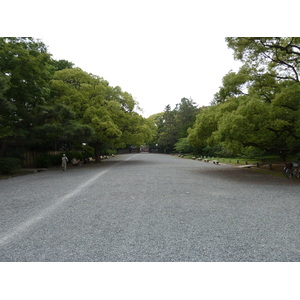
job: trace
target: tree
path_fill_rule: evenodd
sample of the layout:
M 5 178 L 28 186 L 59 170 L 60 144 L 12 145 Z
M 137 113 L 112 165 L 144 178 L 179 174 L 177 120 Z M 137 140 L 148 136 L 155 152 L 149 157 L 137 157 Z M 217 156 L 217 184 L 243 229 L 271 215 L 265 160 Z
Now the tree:
M 174 147 L 177 152 L 182 153 L 187 153 L 191 152 L 191 148 L 190 143 L 189 143 L 187 138 L 180 138 L 176 144 L 175 143 L 175 147 Z
M 65 69 L 72 69 L 74 67 L 74 63 L 70 62 L 66 60 L 54 60 L 52 61 L 54 68 L 55 66 L 55 70 L 57 71 Z
M 182 98 L 180 103 L 176 105 L 175 109 L 176 113 L 176 125 L 178 129 L 177 140 L 181 138 L 186 138 L 188 134 L 187 131 L 194 123 L 195 122 L 198 109 L 196 104 L 192 99 Z
M 213 104 L 218 104 L 223 102 L 227 100 L 228 98 L 236 96 L 237 97 L 241 95 L 245 95 L 247 93 L 245 90 L 247 87 L 247 83 L 252 80 L 251 79 L 251 71 L 247 65 L 243 65 L 240 69 L 238 73 L 231 71 L 222 78 L 223 85 L 218 92 L 214 95 L 214 99 L 212 103 Z
M 151 137 L 151 132 L 143 118 L 134 111 L 135 105 L 136 104 L 132 96 L 128 93 L 122 91 L 120 87 L 113 87 L 109 86 L 108 82 L 102 78 L 85 72 L 78 68 L 60 70 L 56 72 L 51 83 L 55 102 L 67 106 L 76 114 L 76 118 L 83 124 L 91 128 L 93 133 L 89 140 L 95 151 L 95 155 L 97 162 L 100 158 L 101 149 L 105 146 L 117 148 L 120 147 L 126 147 L 126 145 L 142 144 Z
M 235 58 L 255 67 L 261 73 L 266 73 L 278 80 L 291 80 L 295 82 L 299 82 L 300 52 L 300 37 L 240 37 L 234 38 L 230 37 L 226 39 L 229 48 L 233 49 Z
M 188 138 L 189 143 L 191 143 L 194 148 L 203 148 L 207 145 L 209 144 L 209 140 L 212 135 L 217 129 L 217 125 L 216 112 L 217 108 L 216 106 L 212 106 L 204 110 L 200 110 L 199 114 L 197 116 L 196 121 L 193 127 L 188 130 L 189 133 Z
M 299 118 L 300 110 L 299 58 L 300 52 L 300 38 L 227 38 L 228 46 L 234 50 L 235 58 L 242 60 L 244 64 L 237 73 L 230 71 L 223 79 L 223 85 L 215 96 L 212 107 L 198 115 L 194 128 L 189 131 L 189 140 L 195 146 L 202 148 L 206 146 L 215 146 L 235 152 L 236 154 L 241 153 L 250 147 L 278 154 L 284 159 L 289 154 L 300 152 Z
M 156 144 L 158 144 L 158 140 L 159 136 L 158 131 L 159 124 L 161 124 L 163 117 L 163 112 L 155 114 L 154 114 L 148 117 L 146 120 L 148 127 L 149 128 L 151 132 L 151 136 L 150 141 L 146 144 L 148 144 L 150 149 L 152 149 L 157 148 Z
M 176 104 L 175 108 L 172 111 L 170 105 L 166 106 L 164 111 L 158 120 L 157 125 L 157 129 L 158 137 L 156 142 L 162 150 L 163 148 L 165 152 L 170 152 L 174 150 L 175 145 L 179 140 L 188 136 L 188 129 L 194 124 L 198 110 L 196 103 L 192 99 L 182 98 L 180 103 Z
M 174 146 L 177 141 L 177 137 L 178 131 L 176 123 L 176 119 L 175 114 L 177 113 L 173 110 L 171 110 L 171 106 L 167 105 L 165 108 L 163 115 L 158 125 L 158 136 L 157 145 L 158 143 L 160 149 L 164 149 L 164 152 L 169 152 L 173 151 Z
M 0 103 L 1 107 L 0 118 L 1 123 L 0 128 L 0 158 L 4 155 L 7 147 L 16 143 L 26 145 L 28 145 L 33 142 L 33 128 L 37 125 L 38 119 L 39 107 L 45 104 L 50 95 L 49 82 L 54 71 L 50 56 L 47 52 L 46 46 L 40 41 L 30 38 L 0 38 L 0 83 L 4 89 L 1 93 L 0 98 Z
M 65 105 L 57 103 L 53 104 L 49 103 L 47 106 L 43 106 L 41 111 L 40 118 L 43 118 L 43 121 L 40 126 L 36 126 L 35 131 L 36 141 L 33 149 L 58 150 L 68 150 L 75 147 L 80 148 L 83 142 L 89 140 L 93 133 L 93 129 L 89 126 L 81 123 L 76 117 L 76 115 L 70 108 Z

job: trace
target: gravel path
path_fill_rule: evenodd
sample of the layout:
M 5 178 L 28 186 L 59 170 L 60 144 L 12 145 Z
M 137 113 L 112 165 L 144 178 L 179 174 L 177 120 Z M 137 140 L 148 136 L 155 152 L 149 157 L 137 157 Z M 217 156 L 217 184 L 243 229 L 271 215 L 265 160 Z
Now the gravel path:
M 222 165 L 217 165 L 158 154 L 132 154 L 117 156 L 98 165 L 78 167 L 70 167 L 65 173 L 58 169 L 0 181 L 0 261 L 127 261 L 295 261 L 300 261 L 299 221 L 300 217 L 300 182 L 290 181 L 283 177 L 262 174 L 251 170 Z

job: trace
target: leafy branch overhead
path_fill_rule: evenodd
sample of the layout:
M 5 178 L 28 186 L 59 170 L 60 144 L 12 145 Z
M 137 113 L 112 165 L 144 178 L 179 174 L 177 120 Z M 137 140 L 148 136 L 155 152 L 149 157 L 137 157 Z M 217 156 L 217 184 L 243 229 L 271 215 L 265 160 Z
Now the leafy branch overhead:
M 249 37 L 245 38 L 226 38 L 229 48 L 234 49 L 234 57 L 244 63 L 237 73 L 230 71 L 223 79 L 223 85 L 215 95 L 212 106 L 200 112 L 194 125 L 189 131 L 189 141 L 195 147 L 206 146 L 222 148 L 235 153 L 241 153 L 251 146 L 266 152 L 276 153 L 285 159 L 288 154 L 300 153 L 300 85 L 299 81 L 300 61 L 300 38 L 285 38 L 273 37 L 263 38 Z
M 224 75 L 221 86 L 215 94 L 210 106 L 200 107 L 191 99 L 182 98 L 173 110 L 169 104 L 164 110 L 146 119 L 139 114 L 138 104 L 131 94 L 116 86 L 110 86 L 108 81 L 99 76 L 85 72 L 67 60 L 54 60 L 43 42 L 32 38 L 14 38 L 0 38 L 0 158 L 13 153 L 18 157 L 26 150 L 46 150 L 81 149 L 83 142 L 93 147 L 95 158 L 99 159 L 101 151 L 110 148 L 123 148 L 148 144 L 151 148 L 161 152 L 192 152 L 199 154 L 210 153 L 214 155 L 253 153 L 276 153 L 284 159 L 290 154 L 300 153 L 300 37 L 229 37 L 225 39 L 228 46 L 234 53 L 234 57 L 243 64 L 237 72 L 231 71 Z M 199 90 L 205 89 L 205 82 L 199 82 Z M 206 102 L 210 99 L 202 99 Z
M 70 148 L 78 148 L 83 143 L 88 142 L 94 146 L 96 158 L 100 157 L 101 147 L 126 147 L 126 145 L 138 145 L 149 142 L 151 138 L 151 132 L 145 119 L 136 112 L 137 104 L 130 93 L 122 91 L 121 87 L 113 87 L 101 77 L 85 72 L 79 68 L 75 68 L 73 63 L 64 60 L 56 61 L 51 58 L 51 54 L 47 52 L 47 47 L 40 41 L 30 38 L 0 38 L 0 157 L 4 156 L 7 151 L 16 145 L 30 149 L 37 149 L 54 150 Z

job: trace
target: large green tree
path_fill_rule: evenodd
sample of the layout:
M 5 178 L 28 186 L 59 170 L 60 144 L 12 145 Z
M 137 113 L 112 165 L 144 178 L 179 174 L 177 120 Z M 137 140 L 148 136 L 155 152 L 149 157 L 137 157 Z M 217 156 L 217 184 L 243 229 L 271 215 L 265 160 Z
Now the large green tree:
M 177 141 L 178 127 L 177 129 L 176 118 L 176 111 L 172 110 L 170 105 L 166 105 L 164 112 L 161 119 L 159 120 L 158 129 L 158 138 L 157 142 L 158 146 L 161 150 L 162 151 L 169 152 L 173 151 L 174 146 Z
M 119 87 L 113 87 L 109 86 L 108 82 L 102 78 L 86 72 L 78 68 L 60 70 L 56 72 L 51 83 L 54 94 L 54 102 L 66 106 L 76 114 L 76 118 L 83 124 L 90 127 L 93 133 L 91 137 L 86 137 L 85 142 L 89 141 L 94 148 L 96 160 L 99 160 L 101 150 L 104 146 L 108 147 L 123 148 L 127 145 L 140 145 L 145 143 L 145 140 L 149 140 L 151 136 L 151 132 L 144 119 L 138 113 L 134 111 L 136 104 L 133 98 L 129 93 L 125 92 Z
M 47 52 L 46 46 L 40 41 L 30 38 L 0 38 L 0 83 L 1 87 L 0 98 L 0 157 L 4 156 L 6 148 L 12 145 L 28 145 L 34 142 L 33 129 L 38 125 L 40 110 L 40 106 L 45 104 L 50 96 L 49 81 L 54 71 L 51 61 L 51 56 Z
M 5 155 L 6 149 L 26 146 L 26 149 L 45 150 L 78 149 L 83 142 L 88 142 L 94 147 L 96 159 L 100 159 L 100 152 L 103 147 L 122 147 L 139 146 L 151 141 L 153 137 L 149 124 L 138 112 L 137 104 L 132 95 L 124 91 L 119 87 L 111 87 L 106 80 L 98 76 L 85 72 L 79 68 L 74 68 L 74 64 L 66 60 L 53 60 L 47 51 L 47 47 L 40 41 L 32 38 L 0 38 L 0 158 Z
M 295 82 L 299 82 L 300 52 L 300 37 L 240 37 L 234 38 L 230 37 L 226 39 L 229 48 L 234 49 L 234 57 L 256 69 L 258 73 L 267 74 L 279 80 L 291 80 Z
M 230 71 L 223 79 L 223 85 L 215 96 L 212 107 L 198 115 L 195 126 L 190 132 L 189 139 L 195 146 L 202 147 L 209 145 L 220 146 L 231 150 L 237 154 L 243 152 L 247 146 L 279 154 L 284 160 L 288 154 L 300 152 L 299 117 L 300 113 L 300 94 L 299 75 L 300 42 L 299 38 L 227 38 L 228 46 L 234 50 L 235 58 L 242 60 L 244 64 L 237 73 Z
M 186 138 L 188 134 L 187 131 L 194 123 L 196 119 L 196 116 L 199 110 L 198 111 L 197 105 L 192 99 L 182 98 L 180 102 L 176 105 L 175 109 L 176 115 L 176 125 L 178 129 L 177 140 L 181 138 Z
M 157 132 L 158 134 L 157 143 L 162 151 L 163 148 L 165 152 L 172 152 L 175 148 L 176 143 L 178 143 L 180 139 L 186 138 L 188 134 L 188 129 L 194 124 L 198 110 L 196 103 L 192 99 L 182 98 L 180 103 L 176 104 L 175 108 L 172 110 L 170 105 L 165 106 L 165 110 L 158 120 L 157 127 Z

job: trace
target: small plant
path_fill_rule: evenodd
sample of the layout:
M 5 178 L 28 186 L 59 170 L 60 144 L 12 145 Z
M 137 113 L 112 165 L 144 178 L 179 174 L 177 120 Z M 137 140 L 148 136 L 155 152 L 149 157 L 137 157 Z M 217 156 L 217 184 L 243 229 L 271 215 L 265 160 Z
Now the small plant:
M 20 159 L 11 157 L 0 158 L 0 171 L 4 174 L 11 174 L 12 172 L 17 170 L 21 168 L 21 163 Z

